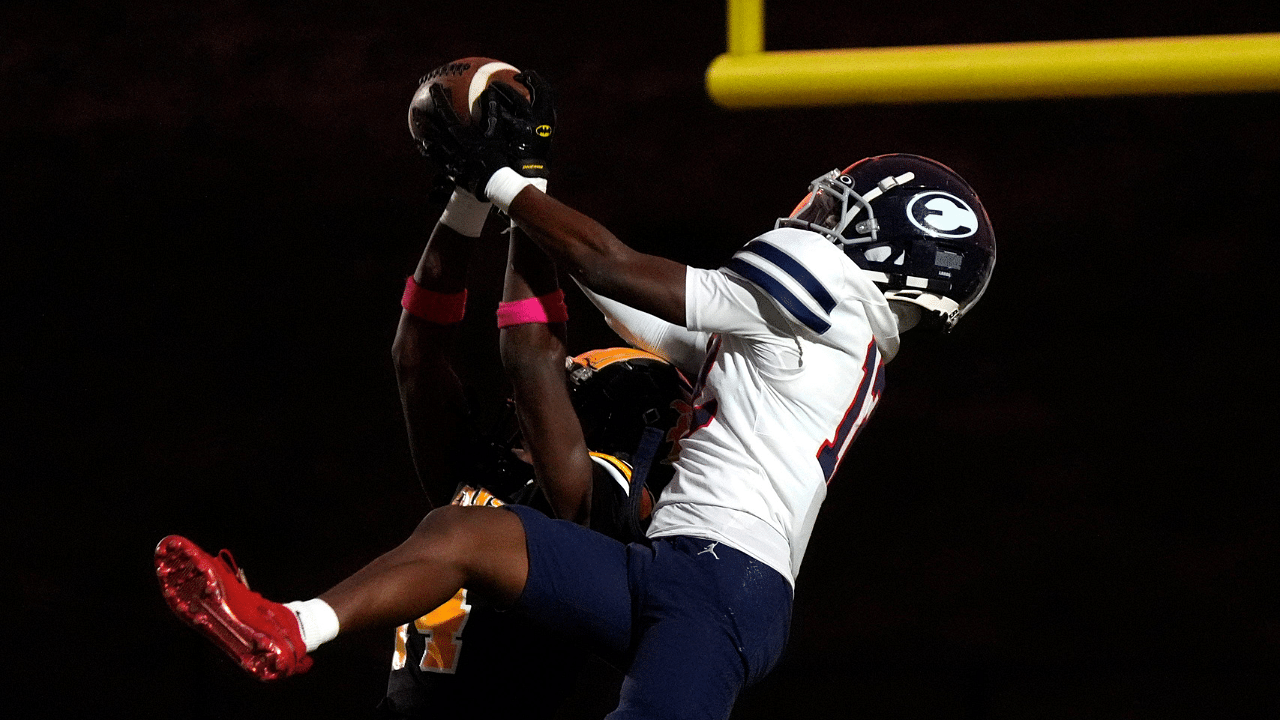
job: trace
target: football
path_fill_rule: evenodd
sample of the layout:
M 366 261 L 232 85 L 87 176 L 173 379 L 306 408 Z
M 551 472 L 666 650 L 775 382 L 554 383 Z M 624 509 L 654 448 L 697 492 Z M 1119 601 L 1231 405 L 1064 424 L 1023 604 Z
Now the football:
M 429 140 L 435 129 L 428 118 L 435 110 L 430 90 L 433 85 L 441 86 L 455 114 L 464 125 L 473 123 L 480 115 L 478 104 L 480 94 L 493 83 L 504 83 L 514 88 L 526 99 L 530 97 L 528 89 L 514 78 L 520 71 L 512 65 L 491 58 L 479 57 L 469 57 L 452 61 L 434 69 L 424 76 L 411 102 L 408 121 L 412 136 L 419 140 Z

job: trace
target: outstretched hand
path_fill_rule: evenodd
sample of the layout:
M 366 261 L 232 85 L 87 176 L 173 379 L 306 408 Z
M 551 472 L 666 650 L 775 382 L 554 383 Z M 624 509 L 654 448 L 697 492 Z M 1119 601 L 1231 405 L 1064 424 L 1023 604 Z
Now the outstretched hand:
M 480 96 L 484 102 L 484 115 L 481 120 L 497 134 L 504 135 L 508 143 L 512 162 L 509 166 L 526 177 L 547 177 L 547 161 L 550 154 L 556 120 L 552 93 L 548 84 L 533 70 L 516 75 L 515 79 L 526 87 L 529 93 L 528 101 L 512 86 L 505 84 L 493 84 Z
M 479 100 L 480 117 L 465 125 L 452 109 L 446 89 L 439 86 L 430 87 L 433 111 L 427 115 L 431 126 L 428 138 L 419 138 L 421 151 L 460 186 L 480 199 L 486 199 L 484 189 L 489 179 L 499 168 L 510 167 L 526 177 L 546 178 L 548 174 L 548 162 L 555 125 L 554 101 L 550 88 L 533 70 L 515 76 L 529 90 L 530 98 L 526 99 L 515 87 L 502 83 L 494 83 L 481 93 Z

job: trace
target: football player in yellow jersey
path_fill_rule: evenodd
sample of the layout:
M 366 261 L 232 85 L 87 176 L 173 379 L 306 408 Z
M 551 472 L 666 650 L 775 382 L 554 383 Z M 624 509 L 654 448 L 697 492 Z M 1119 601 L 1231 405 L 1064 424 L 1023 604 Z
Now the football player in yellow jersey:
M 676 402 L 683 398 L 679 372 L 648 353 L 627 349 L 594 351 L 566 361 L 565 308 L 553 265 L 520 231 L 513 229 L 498 321 L 503 366 L 512 387 L 514 415 L 484 437 L 474 429 L 449 353 L 464 309 L 467 260 L 489 214 L 489 206 L 460 191 L 454 194 L 407 285 L 393 353 L 412 452 L 425 491 L 434 504 L 495 507 L 514 502 L 530 504 L 553 516 L 592 526 L 624 541 L 640 539 L 652 501 L 672 472 L 661 463 L 672 445 L 666 436 L 678 418 Z M 573 688 L 586 654 L 580 646 L 549 634 L 523 617 L 470 603 L 465 587 L 441 606 L 397 629 L 387 693 L 379 708 L 386 717 L 499 717 L 550 718 Z
M 480 230 L 456 220 L 459 206 L 483 218 L 488 208 L 457 192 L 408 286 L 393 353 L 413 452 L 425 490 L 437 505 L 452 491 L 452 504 L 497 507 L 511 502 L 530 504 L 553 516 L 569 518 L 624 541 L 641 540 L 652 502 L 672 473 L 665 461 L 683 397 L 681 374 L 670 365 L 649 353 L 623 348 L 592 351 L 566 361 L 564 311 L 551 263 L 519 230 L 511 233 L 508 267 L 499 314 L 501 356 L 513 391 L 514 428 L 501 426 L 482 438 L 463 417 L 466 403 L 446 351 L 457 331 L 457 310 L 432 310 L 462 300 L 465 259 L 476 240 L 450 226 L 454 222 L 470 233 Z M 402 718 L 448 716 L 550 718 L 571 690 L 586 654 L 582 647 L 552 635 L 523 617 L 469 602 L 466 588 L 443 605 L 398 629 L 387 695 L 379 707 L 386 716 Z
M 498 316 L 502 362 L 513 392 L 509 415 L 490 433 L 478 433 L 450 357 L 466 307 L 465 283 L 469 256 L 486 223 L 490 206 L 459 190 L 449 201 L 405 290 L 393 354 L 413 459 L 430 504 L 497 507 L 510 503 L 527 503 L 550 515 L 589 525 L 624 542 L 642 539 L 652 503 L 672 474 L 667 459 L 687 386 L 677 369 L 652 354 L 627 348 L 602 349 L 567 358 L 564 321 L 567 315 L 552 263 L 518 230 L 511 231 L 507 272 Z M 397 628 L 387 695 L 378 707 L 385 717 L 406 718 L 447 716 L 550 718 L 573 687 L 586 655 L 582 646 L 550 634 L 522 616 L 470 603 L 465 587 L 439 607 Z M 209 636 L 248 669 L 244 639 L 254 631 L 230 627 L 240 620 L 228 607 L 224 619 L 194 597 L 193 576 L 171 568 L 161 574 L 167 597 L 180 616 L 198 626 L 217 628 Z M 160 545 L 169 559 L 200 552 L 184 538 L 168 538 Z M 228 553 L 223 553 L 210 570 L 237 573 Z M 248 590 L 242 586 L 224 588 L 233 599 Z M 257 664 L 260 678 L 274 673 Z

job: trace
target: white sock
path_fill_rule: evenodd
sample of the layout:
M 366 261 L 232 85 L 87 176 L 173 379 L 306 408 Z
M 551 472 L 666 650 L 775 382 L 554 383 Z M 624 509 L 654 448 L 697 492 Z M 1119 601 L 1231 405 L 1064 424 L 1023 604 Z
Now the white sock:
M 333 609 L 321 599 L 318 598 L 306 601 L 297 601 L 283 604 L 288 608 L 293 611 L 298 620 L 303 640 L 306 646 L 306 652 L 311 653 L 322 644 L 335 638 L 339 631 L 339 621 Z

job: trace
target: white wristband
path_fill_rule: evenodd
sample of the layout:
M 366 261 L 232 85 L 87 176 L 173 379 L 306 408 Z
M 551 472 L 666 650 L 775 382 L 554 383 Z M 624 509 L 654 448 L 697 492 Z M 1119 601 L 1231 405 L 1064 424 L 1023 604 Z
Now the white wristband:
M 500 168 L 492 175 L 485 188 L 485 193 L 497 208 L 504 213 L 509 212 L 510 204 L 523 189 L 531 185 L 545 193 L 547 186 L 546 178 L 530 178 L 521 175 L 512 168 Z
M 439 222 L 467 237 L 477 238 L 481 235 L 491 207 L 491 202 L 479 200 L 466 191 L 459 189 L 455 189 L 439 220 Z

